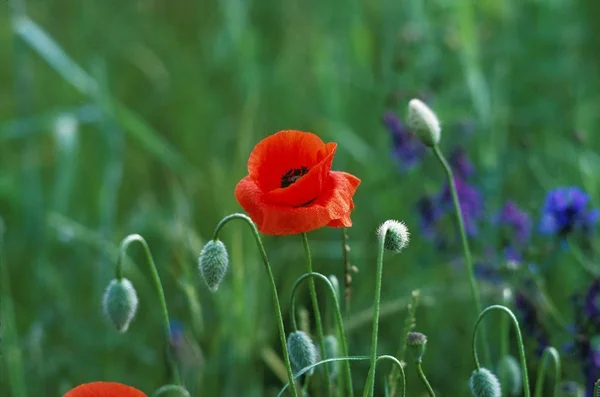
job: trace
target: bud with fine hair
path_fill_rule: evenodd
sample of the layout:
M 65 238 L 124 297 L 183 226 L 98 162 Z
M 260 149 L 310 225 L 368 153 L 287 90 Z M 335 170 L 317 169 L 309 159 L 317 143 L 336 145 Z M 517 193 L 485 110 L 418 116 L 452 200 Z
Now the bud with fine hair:
M 339 348 L 337 338 L 333 335 L 328 335 L 324 337 L 325 359 L 330 359 L 339 357 Z M 326 364 L 329 368 L 330 375 L 334 377 L 339 373 L 339 367 L 340 361 L 335 361 Z
M 469 381 L 469 387 L 474 397 L 501 397 L 501 386 L 499 380 L 492 372 L 485 368 L 481 368 L 478 370 L 473 371 L 472 375 Z
M 408 332 L 406 342 L 408 348 L 415 357 L 415 361 L 420 362 L 425 352 L 427 342 L 427 338 L 424 334 L 417 332 Z
M 304 331 L 294 331 L 288 337 L 287 344 L 290 360 L 294 366 L 294 370 L 297 371 L 316 363 L 318 358 L 318 353 L 312 340 Z M 312 369 L 307 373 L 311 376 L 314 371 Z
M 432 147 L 438 144 L 440 140 L 441 130 L 438 118 L 432 110 L 424 103 L 418 99 L 413 99 L 409 102 L 408 109 L 408 124 L 410 128 L 421 140 L 427 146 Z
M 210 240 L 204 247 L 201 252 L 199 258 L 199 269 L 202 277 L 208 288 L 211 292 L 216 292 L 227 271 L 228 265 L 228 253 L 224 244 L 219 240 Z
M 520 395 L 522 388 L 522 376 L 521 372 L 520 365 L 516 358 L 511 355 L 503 356 L 498 365 L 498 374 L 500 378 L 505 380 L 506 391 L 509 396 L 516 396 Z
M 399 253 L 408 245 L 410 234 L 405 224 L 396 220 L 387 220 L 378 228 L 377 233 L 380 238 L 384 237 L 384 248 L 395 253 Z
M 103 297 L 103 309 L 105 314 L 119 332 L 126 332 L 130 323 L 134 317 L 138 306 L 138 298 L 135 290 L 131 282 L 127 279 L 113 279 L 108 286 Z

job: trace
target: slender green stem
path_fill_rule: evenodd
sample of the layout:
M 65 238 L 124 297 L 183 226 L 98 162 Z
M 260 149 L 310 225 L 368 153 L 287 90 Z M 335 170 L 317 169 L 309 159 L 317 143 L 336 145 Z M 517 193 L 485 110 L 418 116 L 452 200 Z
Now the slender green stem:
M 324 335 L 322 322 L 319 305 L 316 293 L 316 289 L 314 281 L 311 277 L 309 280 L 309 291 L 311 298 L 315 319 L 315 323 L 317 331 L 318 343 L 321 357 L 326 357 L 326 352 L 324 342 Z M 313 273 L 312 265 L 312 261 L 307 234 L 302 232 L 302 238 L 306 257 L 307 273 Z M 327 387 L 327 395 L 331 397 L 332 396 L 329 366 L 324 367 L 325 380 Z
M 593 396 L 594 397 L 600 397 L 600 379 L 598 379 L 595 383 L 594 387 Z
M 118 261 L 116 267 L 116 276 L 119 281 L 123 278 L 123 273 L 122 264 L 125 260 L 127 250 L 130 244 L 137 241 L 142 245 L 151 274 L 153 283 L 157 293 L 159 300 L 163 324 L 163 330 L 165 338 L 165 350 L 168 363 L 170 367 L 171 373 L 175 383 L 181 385 L 181 382 L 178 369 L 176 364 L 172 357 L 170 346 L 171 334 L 169 316 L 164 292 L 160 278 L 148 245 L 144 238 L 138 234 L 131 234 L 123 239 L 120 246 Z
M 292 392 L 294 397 L 298 397 L 299 396 L 292 369 L 289 357 L 286 340 L 286 336 L 280 304 L 276 285 L 271 266 L 259 233 L 255 224 L 247 215 L 239 213 L 232 214 L 222 219 L 217 226 L 214 233 L 214 239 L 217 239 L 220 231 L 225 224 L 234 219 L 239 219 L 244 221 L 250 226 L 264 263 L 266 269 L 270 284 L 275 311 L 277 321 L 284 359 L 289 382 L 292 386 Z
M 509 352 L 510 329 L 510 325 L 508 317 L 503 316 L 500 323 L 500 354 L 501 360 L 508 356 Z M 503 291 L 503 304 L 508 307 L 512 294 L 511 289 L 505 288 Z M 501 385 L 501 389 L 504 390 L 506 383 L 506 371 L 499 372 L 499 380 Z
M 322 280 L 328 287 L 334 302 L 334 311 L 336 319 L 336 326 L 339 340 L 340 340 L 343 356 L 349 356 L 346 335 L 344 329 L 343 320 L 336 291 L 330 280 L 325 276 L 319 273 L 314 272 L 310 273 L 306 273 L 297 279 L 292 289 L 291 298 L 291 313 L 294 330 L 298 329 L 296 321 L 295 309 L 296 305 L 295 304 L 296 292 L 301 283 L 308 278 L 314 278 Z M 354 396 L 352 381 L 350 364 L 347 360 L 345 363 L 345 368 L 346 388 L 350 396 Z M 324 354 L 322 358 L 327 358 Z
M 169 395 L 173 392 L 183 397 L 190 397 L 190 393 L 183 387 L 178 385 L 164 385 L 155 391 L 152 395 L 152 397 L 157 397 L 164 394 L 165 393 Z
M 373 326 L 371 343 L 370 368 L 363 396 L 365 397 L 372 396 L 374 392 L 376 365 L 378 335 L 379 317 L 381 294 L 381 288 L 383 269 L 384 242 L 387 231 L 383 229 L 382 233 L 378 233 L 377 264 L 376 276 L 375 293 L 373 313 Z
M 569 249 L 571 253 L 576 261 L 585 272 L 589 275 L 595 278 L 599 276 L 600 272 L 591 265 L 583 253 L 576 244 L 572 243 L 571 239 L 566 239 Z
M 406 377 L 404 369 L 402 364 L 397 358 L 390 355 L 382 355 L 377 358 L 376 363 L 377 364 L 382 360 L 389 360 L 393 362 L 395 368 L 401 376 L 402 380 L 402 386 L 401 397 L 406 397 Z M 397 382 L 397 378 L 396 380 L 393 382 Z
M 422 382 L 426 388 L 430 397 L 435 397 L 435 394 L 422 369 L 422 360 L 418 360 L 416 364 L 417 366 L 417 371 Z
M 350 317 L 351 294 L 352 276 L 351 271 L 350 256 L 350 247 L 348 241 L 348 233 L 347 228 L 343 227 L 342 230 L 342 247 L 344 267 L 344 282 L 345 310 L 345 316 L 346 320 Z
M 510 318 L 514 326 L 517 339 L 519 353 L 521 365 L 521 371 L 523 380 L 524 396 L 526 397 L 530 397 L 530 390 L 524 346 L 522 337 L 518 321 L 511 310 L 504 306 L 500 305 L 492 305 L 483 310 L 479 316 L 475 324 L 474 329 L 472 342 L 473 356 L 477 370 L 482 369 L 477 354 L 476 345 L 477 333 L 480 323 L 487 314 L 492 311 L 500 311 L 506 313 Z
M 416 310 L 418 305 L 420 294 L 420 290 L 414 290 L 411 294 L 411 302 L 408 306 L 408 313 L 405 320 L 401 343 L 397 354 L 398 360 L 404 360 L 407 343 L 406 343 L 408 334 L 415 325 Z M 394 397 L 397 390 L 397 382 L 399 374 L 398 369 L 395 365 L 389 375 L 390 397 Z
M 431 147 L 444 169 L 447 177 L 454 206 L 458 223 L 458 226 L 461 238 L 470 287 L 471 292 L 475 308 L 477 314 L 481 313 L 482 307 L 479 292 L 474 273 L 473 266 L 472 257 L 465 228 L 464 221 L 453 174 L 451 168 L 437 145 Z M 482 331 L 482 336 L 484 348 L 484 358 L 486 362 L 490 362 L 489 346 L 487 342 L 487 337 L 485 327 Z
M 561 366 L 560 356 L 558 351 L 553 347 L 550 346 L 545 348 L 543 352 L 541 360 L 541 364 L 538 371 L 535 388 L 535 397 L 542 397 L 543 391 L 544 381 L 547 369 L 548 363 L 551 360 L 554 364 L 554 386 L 552 396 L 556 396 L 557 394 L 558 386 L 560 382 Z M 594 393 L 594 397 L 597 395 Z

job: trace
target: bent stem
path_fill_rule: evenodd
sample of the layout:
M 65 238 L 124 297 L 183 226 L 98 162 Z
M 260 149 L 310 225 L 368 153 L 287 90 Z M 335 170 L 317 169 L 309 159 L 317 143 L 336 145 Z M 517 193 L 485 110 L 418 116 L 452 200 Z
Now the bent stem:
M 190 393 L 184 388 L 182 386 L 176 385 L 164 385 L 155 391 L 152 395 L 152 397 L 157 397 L 164 394 L 169 394 L 170 392 L 174 392 L 183 397 L 190 397 Z
M 363 395 L 365 397 L 372 396 L 374 392 L 376 365 L 378 334 L 379 317 L 381 293 L 381 288 L 383 268 L 383 260 L 385 236 L 388 230 L 384 230 L 380 233 L 378 233 L 378 241 L 377 262 L 376 279 L 374 305 L 373 314 L 373 327 L 371 344 L 370 367 L 366 386 Z
M 324 342 L 324 335 L 322 322 L 319 305 L 316 293 L 316 289 L 314 281 L 311 277 L 309 280 L 309 290 L 311 298 L 317 331 L 318 343 L 321 357 L 326 357 L 326 352 Z M 307 273 L 313 273 L 312 266 L 312 262 L 309 244 L 308 241 L 307 233 L 302 233 L 302 239 L 306 257 Z M 325 379 L 327 386 L 327 395 L 332 397 L 329 366 L 325 366 L 324 369 Z
M 337 333 L 341 342 L 342 354 L 345 356 L 349 356 L 347 342 L 343 324 L 343 320 L 336 291 L 330 280 L 325 276 L 316 272 L 306 273 L 297 279 L 292 289 L 291 298 L 291 312 L 292 322 L 294 330 L 298 330 L 296 319 L 295 302 L 296 292 L 301 283 L 308 278 L 312 279 L 315 278 L 322 280 L 327 285 L 329 290 L 331 293 L 334 303 Z M 347 360 L 345 363 L 345 368 L 346 388 L 350 396 L 354 396 L 352 381 L 350 364 Z
M 152 280 L 158 296 L 163 324 L 163 330 L 165 338 L 165 350 L 168 364 L 170 368 L 173 379 L 176 384 L 181 384 L 178 369 L 173 359 L 169 345 L 171 338 L 170 321 L 163 288 L 157 269 L 147 243 L 141 235 L 137 234 L 131 234 L 123 239 L 120 246 L 118 261 L 116 267 L 116 276 L 118 280 L 123 280 L 123 273 L 122 264 L 125 260 L 127 250 L 130 244 L 136 241 L 140 243 L 143 247 L 147 262 L 151 272 Z
M 382 360 L 386 359 L 392 361 L 394 365 L 394 369 L 396 369 L 401 376 L 402 380 L 402 386 L 401 397 L 406 397 L 406 377 L 404 369 L 402 363 L 395 357 L 388 355 L 382 355 L 377 358 L 376 363 L 377 364 Z M 395 384 L 390 386 L 395 388 Z M 397 382 L 397 378 L 396 378 L 394 382 Z
M 269 279 L 278 327 L 283 354 L 284 361 L 289 382 L 292 386 L 292 392 L 294 397 L 298 397 L 298 392 L 293 373 L 290 361 L 287 347 L 285 330 L 276 285 L 270 264 L 263 244 L 256 226 L 252 220 L 247 215 L 239 213 L 235 213 L 225 217 L 220 221 L 215 230 L 213 239 L 217 239 L 220 231 L 226 223 L 234 219 L 239 219 L 244 221 L 250 226 L 264 263 L 267 274 Z
M 430 397 L 435 397 L 435 394 L 422 369 L 422 360 L 419 359 L 416 364 L 417 366 L 417 371 L 422 382 L 425 386 L 427 390 Z
M 550 346 L 545 348 L 542 355 L 541 361 L 541 365 L 538 371 L 535 388 L 535 397 L 542 397 L 543 385 L 544 381 L 549 360 L 552 360 L 554 364 L 554 386 L 552 396 L 556 396 L 557 394 L 558 385 L 560 382 L 560 377 L 561 365 L 559 352 L 555 348 Z M 594 392 L 594 397 L 598 396 Z
M 435 155 L 439 160 L 445 171 L 448 181 L 455 211 L 458 223 L 458 226 L 461 238 L 470 287 L 476 313 L 479 314 L 482 309 L 479 292 L 474 273 L 473 266 L 472 257 L 468 241 L 461 209 L 453 174 L 452 170 L 444 156 L 437 145 L 433 145 L 432 149 Z M 489 346 L 487 342 L 487 334 L 484 327 L 482 331 L 482 336 L 484 348 L 484 359 L 488 364 L 490 361 Z
M 517 339 L 523 383 L 524 393 L 524 397 L 530 397 L 530 390 L 524 346 L 522 337 L 518 321 L 512 311 L 506 307 L 501 305 L 492 305 L 483 310 L 479 316 L 475 324 L 472 341 L 472 346 L 473 356 L 477 371 L 481 369 L 481 366 L 477 354 L 476 344 L 477 336 L 477 332 L 483 318 L 491 311 L 500 311 L 506 313 L 510 318 L 514 326 Z

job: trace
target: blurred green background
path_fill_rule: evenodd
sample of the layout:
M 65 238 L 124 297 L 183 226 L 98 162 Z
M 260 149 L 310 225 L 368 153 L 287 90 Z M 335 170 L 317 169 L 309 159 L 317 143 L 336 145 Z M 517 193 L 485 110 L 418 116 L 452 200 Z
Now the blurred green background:
M 241 224 L 228 226 L 222 235 L 231 255 L 231 270 L 217 294 L 210 294 L 197 275 L 196 257 L 221 217 L 240 210 L 232 191 L 245 174 L 248 155 L 257 141 L 283 128 L 310 131 L 339 144 L 334 167 L 361 177 L 350 235 L 351 261 L 359 270 L 354 276 L 348 330 L 352 354 L 368 354 L 376 247 L 375 228 L 389 218 L 404 220 L 412 232 L 412 243 L 403 255 L 385 257 L 380 352 L 393 354 L 397 349 L 411 290 L 420 288 L 423 299 L 417 314 L 417 328 L 430 336 L 424 367 L 432 384 L 446 396 L 467 395 L 467 380 L 472 370 L 469 343 L 473 321 L 465 274 L 449 263 L 458 255 L 438 255 L 421 236 L 414 205 L 420 196 L 437 191 L 445 176 L 431 155 L 421 167 L 403 175 L 390 155 L 391 139 L 381 120 L 389 109 L 403 117 L 409 98 L 425 97 L 443 122 L 443 150 L 462 143 L 478 167 L 477 180 L 491 215 L 509 197 L 538 216 L 547 188 L 568 184 L 582 185 L 598 204 L 600 76 L 600 4 L 593 0 L 450 0 L 412 1 L 272 0 L 134 1 L 0 0 L 0 210 L 6 231 L 2 255 L 2 343 L 0 396 L 57 396 L 79 383 L 102 379 L 127 383 L 150 393 L 166 381 L 159 308 L 140 247 L 132 247 L 125 273 L 139 291 L 140 309 L 127 334 L 117 334 L 101 314 L 102 291 L 113 276 L 119 241 L 131 232 L 146 237 L 162 277 L 172 318 L 181 321 L 192 346 L 187 382 L 194 396 L 271 396 L 281 388 L 280 348 L 265 273 L 248 228 Z M 289 293 L 295 279 L 305 270 L 300 236 L 265 237 L 289 330 Z M 336 228 L 309 233 L 317 271 L 343 279 L 341 232 Z M 485 224 L 473 248 L 479 252 L 495 230 Z M 353 364 L 356 388 L 363 386 L 368 365 Z M 414 395 L 425 393 L 411 369 L 409 379 Z M 459 131 L 467 123 L 475 131 L 467 137 Z M 304 288 L 301 303 L 310 304 Z

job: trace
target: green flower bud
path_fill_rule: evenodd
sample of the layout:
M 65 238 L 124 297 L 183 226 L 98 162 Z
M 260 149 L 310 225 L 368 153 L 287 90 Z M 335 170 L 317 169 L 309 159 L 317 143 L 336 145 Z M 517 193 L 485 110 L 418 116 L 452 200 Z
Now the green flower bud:
M 413 99 L 409 102 L 408 111 L 408 125 L 413 132 L 419 137 L 424 144 L 430 147 L 437 145 L 439 143 L 440 139 L 441 128 L 437 117 L 431 109 L 423 102 L 417 99 Z
M 521 372 L 520 365 L 516 358 L 510 355 L 508 355 L 503 357 L 500 361 L 498 365 L 498 374 L 501 379 L 505 380 L 505 383 L 508 395 L 513 396 L 517 396 L 521 394 L 522 388 L 522 376 Z
M 585 392 L 583 387 L 577 383 L 572 381 L 564 381 L 559 384 L 558 390 L 558 397 L 584 397 Z
M 287 346 L 289 353 L 290 360 L 294 366 L 294 370 L 298 371 L 317 362 L 318 353 L 314 344 L 309 336 L 304 331 L 296 331 L 289 334 L 287 342 Z M 312 375 L 313 371 L 312 369 L 307 374 Z
M 472 375 L 469 381 L 469 386 L 474 397 L 501 397 L 501 386 L 499 381 L 495 375 L 492 372 L 485 368 L 481 368 L 481 369 L 473 371 Z
M 339 356 L 339 348 L 337 338 L 333 335 L 328 335 L 324 337 L 324 344 L 326 359 L 335 358 Z M 332 362 L 326 364 L 329 368 L 330 375 L 334 377 L 338 375 L 339 371 L 339 367 L 340 361 L 336 361 Z
M 421 361 L 426 349 L 427 338 L 424 334 L 417 332 L 409 332 L 407 336 L 407 340 L 406 340 L 408 348 L 414 356 L 417 362 Z
M 393 220 L 387 220 L 378 228 L 377 233 L 379 237 L 384 237 L 384 248 L 395 253 L 399 253 L 408 245 L 410 234 L 405 224 L 399 221 Z M 381 236 L 384 234 L 385 232 L 385 236 Z
M 210 240 L 204 247 L 201 252 L 199 258 L 199 269 L 202 277 L 211 292 L 216 292 L 227 271 L 228 265 L 228 253 L 224 244 L 219 240 Z
M 135 290 L 131 282 L 124 278 L 120 280 L 114 278 L 108 286 L 103 297 L 103 309 L 105 314 L 113 324 L 119 332 L 126 332 L 130 323 L 134 317 L 138 306 L 138 298 Z

